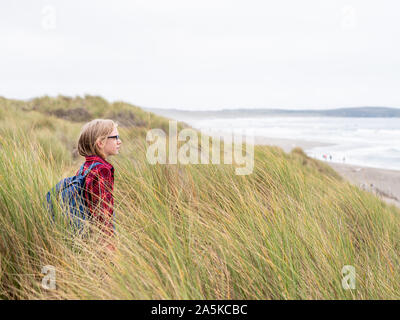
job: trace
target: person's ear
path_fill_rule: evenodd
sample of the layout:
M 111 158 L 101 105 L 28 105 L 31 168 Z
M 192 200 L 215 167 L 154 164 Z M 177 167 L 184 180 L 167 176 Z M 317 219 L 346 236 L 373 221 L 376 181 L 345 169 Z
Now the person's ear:
M 98 139 L 96 143 L 98 148 L 101 149 L 104 147 L 105 143 L 105 141 L 100 139 Z

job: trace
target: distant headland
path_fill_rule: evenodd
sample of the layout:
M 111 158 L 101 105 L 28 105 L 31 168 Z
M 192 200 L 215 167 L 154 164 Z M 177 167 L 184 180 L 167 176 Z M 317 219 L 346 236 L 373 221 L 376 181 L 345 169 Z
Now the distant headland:
M 151 108 L 143 108 L 154 113 L 172 117 L 177 116 L 186 117 L 184 116 L 205 118 L 212 117 L 222 117 L 227 118 L 248 117 L 271 116 L 309 117 L 345 117 L 386 118 L 400 117 L 400 108 L 378 107 L 354 107 L 350 108 L 342 108 L 319 110 L 301 109 L 303 110 L 275 109 L 233 109 L 211 110 L 197 111 L 173 109 Z

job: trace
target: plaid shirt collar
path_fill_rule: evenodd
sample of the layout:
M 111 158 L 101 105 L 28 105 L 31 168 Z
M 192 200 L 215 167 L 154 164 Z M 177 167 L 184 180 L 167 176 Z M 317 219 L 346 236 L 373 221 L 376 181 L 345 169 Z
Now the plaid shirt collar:
M 103 164 L 113 172 L 114 171 L 114 167 L 108 162 L 104 159 L 96 155 L 92 156 L 86 156 L 85 158 L 87 163 L 88 162 L 90 164 L 94 162 L 99 162 Z

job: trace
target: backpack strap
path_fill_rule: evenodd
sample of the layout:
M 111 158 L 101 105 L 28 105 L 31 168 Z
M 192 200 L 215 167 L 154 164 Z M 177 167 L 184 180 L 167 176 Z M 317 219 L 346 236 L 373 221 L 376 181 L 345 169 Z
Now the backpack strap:
M 90 166 L 85 172 L 83 176 L 83 177 L 87 177 L 85 176 L 96 166 L 103 163 L 97 162 L 90 165 Z M 82 168 L 83 170 L 83 167 Z
M 84 169 L 84 164 L 82 164 L 82 166 L 80 168 L 78 175 L 81 176 L 82 175 L 83 167 Z

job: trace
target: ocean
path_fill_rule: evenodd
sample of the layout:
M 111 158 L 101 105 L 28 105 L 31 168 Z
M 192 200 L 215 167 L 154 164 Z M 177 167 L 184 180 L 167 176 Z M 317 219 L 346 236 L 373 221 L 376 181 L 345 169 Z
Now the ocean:
M 321 160 L 325 157 L 330 161 L 379 168 L 400 170 L 400 118 L 377 118 L 313 117 L 257 117 L 223 118 L 223 117 L 204 119 L 188 118 L 179 119 L 198 129 L 215 130 L 222 132 L 233 132 L 239 134 L 252 134 L 256 136 L 275 138 L 280 138 L 329 143 L 329 146 L 317 147 L 304 150 L 308 156 Z

